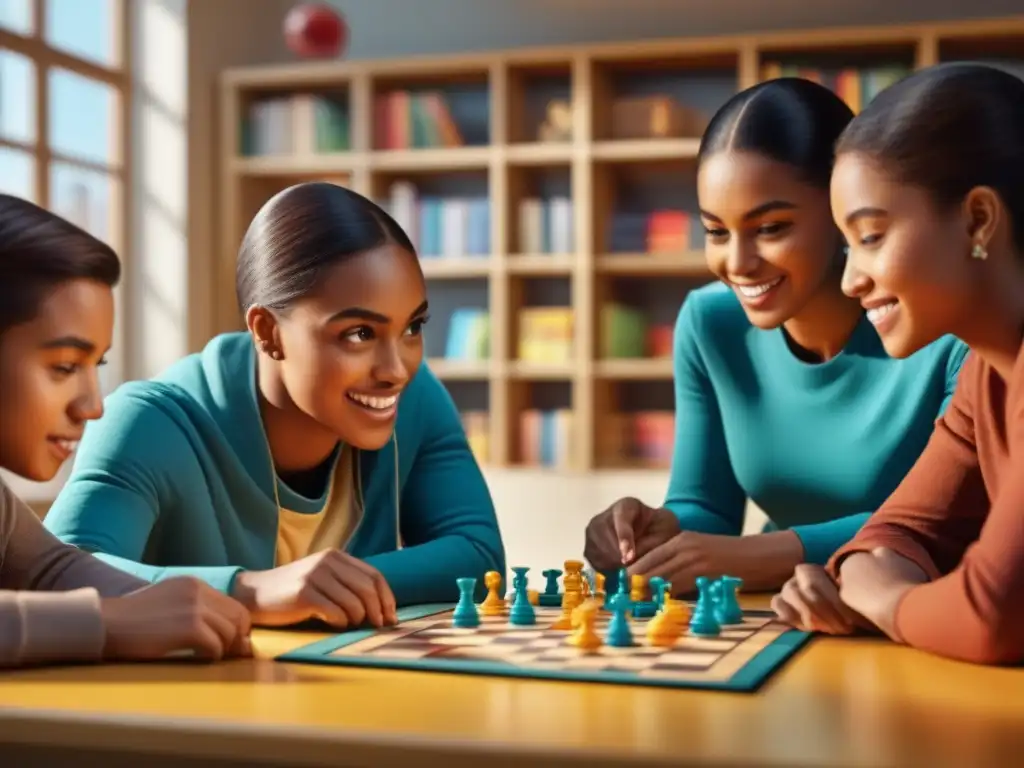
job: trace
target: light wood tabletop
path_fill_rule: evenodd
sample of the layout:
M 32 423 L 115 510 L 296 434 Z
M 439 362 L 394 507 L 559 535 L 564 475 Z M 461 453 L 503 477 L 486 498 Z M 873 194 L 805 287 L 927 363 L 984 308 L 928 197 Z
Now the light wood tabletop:
M 985 668 L 945 660 L 873 638 L 815 638 L 755 693 L 728 693 L 289 664 L 272 661 L 275 655 L 327 636 L 320 634 L 256 631 L 257 658 L 210 665 L 180 663 L 37 669 L 5 673 L 0 680 L 0 754 L 23 748 L 33 755 L 72 755 L 77 766 L 84 755 L 99 755 L 112 768 L 114 755 L 132 755 L 125 765 L 232 765 L 340 766 L 396 765 L 499 766 L 770 766 L 775 767 L 1006 766 L 1024 761 L 1024 669 Z M 757 596 L 744 602 L 761 607 L 765 598 Z

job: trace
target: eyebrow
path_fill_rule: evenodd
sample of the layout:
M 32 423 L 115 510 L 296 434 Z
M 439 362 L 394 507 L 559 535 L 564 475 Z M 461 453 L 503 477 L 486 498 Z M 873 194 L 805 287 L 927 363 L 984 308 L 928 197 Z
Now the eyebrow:
M 750 220 L 771 212 L 785 210 L 794 210 L 798 207 L 794 204 L 783 200 L 773 200 L 762 204 L 750 210 L 743 215 L 743 220 Z M 699 213 L 706 218 L 719 222 L 722 220 L 713 214 L 702 209 Z
M 345 319 L 360 319 L 383 324 L 391 323 L 391 319 L 385 315 L 362 307 L 351 307 L 341 310 L 334 314 L 329 318 L 328 323 L 332 323 Z M 428 308 L 428 301 L 423 301 L 409 316 L 410 321 L 425 313 Z
M 859 219 L 873 217 L 881 217 L 888 214 L 884 209 L 875 207 L 862 207 L 850 213 L 845 219 L 845 223 L 849 225 Z
M 63 349 L 70 348 L 79 350 L 86 353 L 91 353 L 95 351 L 96 345 L 83 338 L 75 336 L 63 336 L 46 341 L 40 346 L 44 349 Z

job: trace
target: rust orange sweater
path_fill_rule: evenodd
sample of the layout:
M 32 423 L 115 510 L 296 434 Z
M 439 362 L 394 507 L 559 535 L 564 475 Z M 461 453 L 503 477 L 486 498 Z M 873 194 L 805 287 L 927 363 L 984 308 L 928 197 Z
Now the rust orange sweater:
M 851 541 L 835 553 L 827 567 L 834 578 L 844 558 L 853 553 L 885 546 L 914 562 L 928 574 L 929 582 L 909 589 L 898 605 L 895 620 L 897 632 L 908 645 L 957 659 L 992 664 L 1024 661 L 1024 354 L 1019 354 L 1009 382 L 976 354 L 971 353 L 965 363 L 954 395 L 921 457 L 897 489 Z

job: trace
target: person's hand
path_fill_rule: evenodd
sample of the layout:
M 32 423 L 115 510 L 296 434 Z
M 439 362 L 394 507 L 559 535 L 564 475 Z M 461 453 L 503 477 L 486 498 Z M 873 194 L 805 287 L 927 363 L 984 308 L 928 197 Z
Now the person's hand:
M 591 520 L 586 529 L 584 557 L 598 571 L 616 570 L 632 562 L 679 533 L 679 523 L 675 515 L 667 509 L 649 507 L 636 498 L 628 497 L 619 500 Z
M 254 623 L 265 626 L 280 626 L 293 624 L 312 619 L 318 619 L 333 627 L 342 629 L 359 626 L 365 623 L 378 627 L 397 623 L 396 602 L 390 587 L 379 571 L 366 563 L 339 550 L 333 548 L 268 571 L 240 572 L 235 578 L 232 592 L 252 613 Z
M 823 567 L 809 564 L 801 564 L 796 567 L 793 577 L 784 584 L 780 592 L 772 598 L 771 607 L 782 622 L 804 631 L 840 635 L 850 634 L 859 627 L 868 628 L 864 619 L 858 615 L 841 600 L 839 588 Z
M 895 622 L 896 609 L 904 594 L 915 586 L 924 583 L 928 580 L 927 574 L 914 563 L 889 549 L 877 548 L 869 552 L 857 552 L 847 557 L 842 563 L 840 569 L 840 597 L 845 604 L 864 617 L 892 639 L 901 641 L 896 631 Z
M 186 655 L 201 659 L 217 660 L 232 656 L 251 656 L 250 615 L 244 606 L 198 579 L 181 577 L 156 583 L 119 597 L 101 599 L 101 615 L 105 631 L 104 658 L 111 660 L 157 660 L 171 656 Z
M 743 542 L 740 537 L 683 531 L 667 539 L 631 564 L 628 568 L 629 576 L 640 574 L 647 578 L 660 577 L 671 583 L 674 596 L 695 590 L 697 577 L 703 575 L 722 574 L 736 574 L 738 569 L 732 567 Z

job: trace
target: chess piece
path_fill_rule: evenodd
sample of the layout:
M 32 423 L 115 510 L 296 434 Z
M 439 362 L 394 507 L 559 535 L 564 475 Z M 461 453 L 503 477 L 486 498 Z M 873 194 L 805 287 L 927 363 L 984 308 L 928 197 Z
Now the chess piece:
M 609 602 L 609 606 L 613 614 L 606 631 L 606 644 L 615 647 L 629 647 L 634 645 L 632 634 L 627 615 L 632 605 L 627 594 L 620 592 L 613 596 Z
M 640 574 L 634 574 L 631 578 L 630 600 L 635 603 L 644 602 L 646 598 L 646 578 Z
M 585 651 L 591 651 L 600 647 L 603 643 L 595 628 L 597 614 L 599 606 L 594 601 L 587 601 L 573 609 L 572 621 L 576 629 L 573 635 L 569 638 L 568 643 Z
M 672 647 L 682 633 L 683 628 L 670 613 L 662 608 L 647 625 L 647 639 L 652 646 L 665 647 Z
M 509 613 L 509 622 L 514 625 L 532 625 L 536 623 L 536 617 L 534 609 L 530 602 L 527 589 L 527 577 L 528 567 L 513 567 L 514 574 L 513 585 L 515 592 L 515 597 Z
M 501 573 L 494 571 L 490 571 L 485 574 L 484 583 L 488 590 L 488 594 L 480 606 L 480 613 L 484 616 L 499 616 L 504 614 L 506 609 L 505 603 L 501 596 L 500 591 L 502 580 Z
M 465 577 L 456 579 L 457 584 L 460 594 L 459 600 L 453 612 L 453 626 L 459 628 L 472 628 L 480 625 L 480 617 L 473 601 L 473 594 L 476 584 L 476 578 Z
M 651 594 L 651 598 L 656 604 L 659 610 L 662 607 L 664 595 L 664 588 L 667 583 L 664 578 L 655 576 L 649 579 L 648 584 Z
M 696 579 L 699 597 L 689 623 L 689 629 L 692 634 L 699 636 L 717 636 L 720 632 L 720 626 L 714 615 L 714 607 L 711 588 L 713 583 L 707 576 L 701 576 Z
M 715 608 L 715 617 L 720 625 L 734 625 L 743 623 L 743 612 L 739 604 L 737 592 L 742 586 L 742 579 L 730 576 L 721 576 L 718 581 L 718 593 Z

